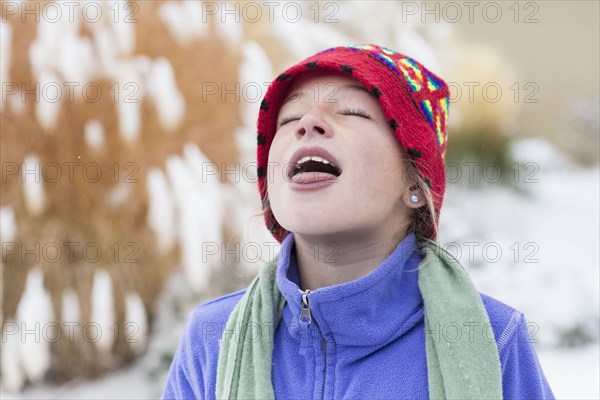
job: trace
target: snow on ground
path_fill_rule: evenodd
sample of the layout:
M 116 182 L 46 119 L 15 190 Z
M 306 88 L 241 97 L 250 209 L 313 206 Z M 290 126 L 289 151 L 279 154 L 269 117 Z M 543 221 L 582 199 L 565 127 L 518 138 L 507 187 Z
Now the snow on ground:
M 589 346 L 571 349 L 549 349 L 538 352 L 538 357 L 548 381 L 557 399 L 600 399 L 600 385 L 599 381 L 600 371 L 600 347 L 597 342 L 596 344 Z
M 536 336 L 539 341 L 539 347 L 583 344 L 598 338 L 600 321 L 599 258 L 599 210 L 600 176 L 598 167 L 580 168 L 570 165 L 567 159 L 541 138 L 516 141 L 513 145 L 514 157 L 525 165 L 517 174 L 517 169 L 510 169 L 511 181 L 517 177 L 518 189 L 490 182 L 478 189 L 469 188 L 468 184 L 449 185 L 442 214 L 440 242 L 455 254 L 467 269 L 479 290 L 523 312 L 530 323 L 537 325 Z
M 129 368 L 125 369 L 94 381 L 82 381 L 57 387 L 44 384 L 33 388 L 28 389 L 19 394 L 7 393 L 2 391 L 0 397 L 4 399 L 99 399 L 150 399 L 160 397 L 160 393 L 152 393 L 150 380 L 142 365 L 139 363 Z

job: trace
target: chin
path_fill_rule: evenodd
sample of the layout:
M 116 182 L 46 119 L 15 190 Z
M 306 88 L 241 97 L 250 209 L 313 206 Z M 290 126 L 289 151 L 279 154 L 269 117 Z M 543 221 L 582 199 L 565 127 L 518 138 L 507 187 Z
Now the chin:
M 283 228 L 296 234 L 307 235 L 322 235 L 334 233 L 339 229 L 334 218 L 320 218 L 313 215 L 311 216 L 304 216 L 297 214 L 296 215 L 278 220 Z
M 308 237 L 318 238 L 335 237 L 345 232 L 352 231 L 352 228 L 343 219 L 325 218 L 298 218 L 297 217 L 287 223 L 282 223 L 282 227 L 296 235 L 300 235 Z

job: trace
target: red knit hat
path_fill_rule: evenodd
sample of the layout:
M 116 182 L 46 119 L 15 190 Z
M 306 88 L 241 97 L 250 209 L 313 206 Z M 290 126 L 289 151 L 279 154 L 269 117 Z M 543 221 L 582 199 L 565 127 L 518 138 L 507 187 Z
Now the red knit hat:
M 445 176 L 444 159 L 447 141 L 447 123 L 449 103 L 449 89 L 444 81 L 415 60 L 384 47 L 368 44 L 367 45 L 335 47 L 322 51 L 291 67 L 281 74 L 271 83 L 261 104 L 258 120 L 257 153 L 257 170 L 259 191 L 265 208 L 267 197 L 267 167 L 269 150 L 276 131 L 277 117 L 282 102 L 285 98 L 287 90 L 294 79 L 306 71 L 323 70 L 343 73 L 361 82 L 377 99 L 396 137 L 405 151 L 414 162 L 431 191 L 437 218 L 441 209 L 445 187 Z M 288 233 L 277 221 L 269 207 L 265 211 L 265 221 L 270 231 L 280 243 Z M 428 232 L 428 237 L 435 239 L 437 234 L 436 227 L 432 226 Z

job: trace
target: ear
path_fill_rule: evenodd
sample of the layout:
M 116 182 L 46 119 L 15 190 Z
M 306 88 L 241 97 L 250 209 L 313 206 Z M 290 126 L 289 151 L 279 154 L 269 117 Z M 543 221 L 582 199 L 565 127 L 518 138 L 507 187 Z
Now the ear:
M 407 207 L 416 209 L 426 204 L 426 199 L 422 192 L 418 190 L 416 186 L 407 187 L 401 197 L 403 202 Z M 418 197 L 418 201 L 414 202 L 411 199 L 414 194 Z

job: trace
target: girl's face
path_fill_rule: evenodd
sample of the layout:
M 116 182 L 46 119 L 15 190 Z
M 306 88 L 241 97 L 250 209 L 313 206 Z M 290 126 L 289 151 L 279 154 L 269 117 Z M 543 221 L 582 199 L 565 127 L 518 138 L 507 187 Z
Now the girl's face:
M 292 85 L 278 115 L 276 134 L 270 148 L 267 174 L 269 199 L 273 214 L 282 227 L 293 233 L 316 238 L 338 236 L 359 237 L 366 234 L 376 237 L 387 237 L 408 224 L 410 216 L 409 209 L 423 205 L 410 203 L 409 181 L 403 170 L 401 149 L 376 99 L 357 81 L 346 76 L 333 74 L 323 75 L 307 74 L 298 78 Z M 318 156 L 315 160 L 304 162 L 310 155 Z

